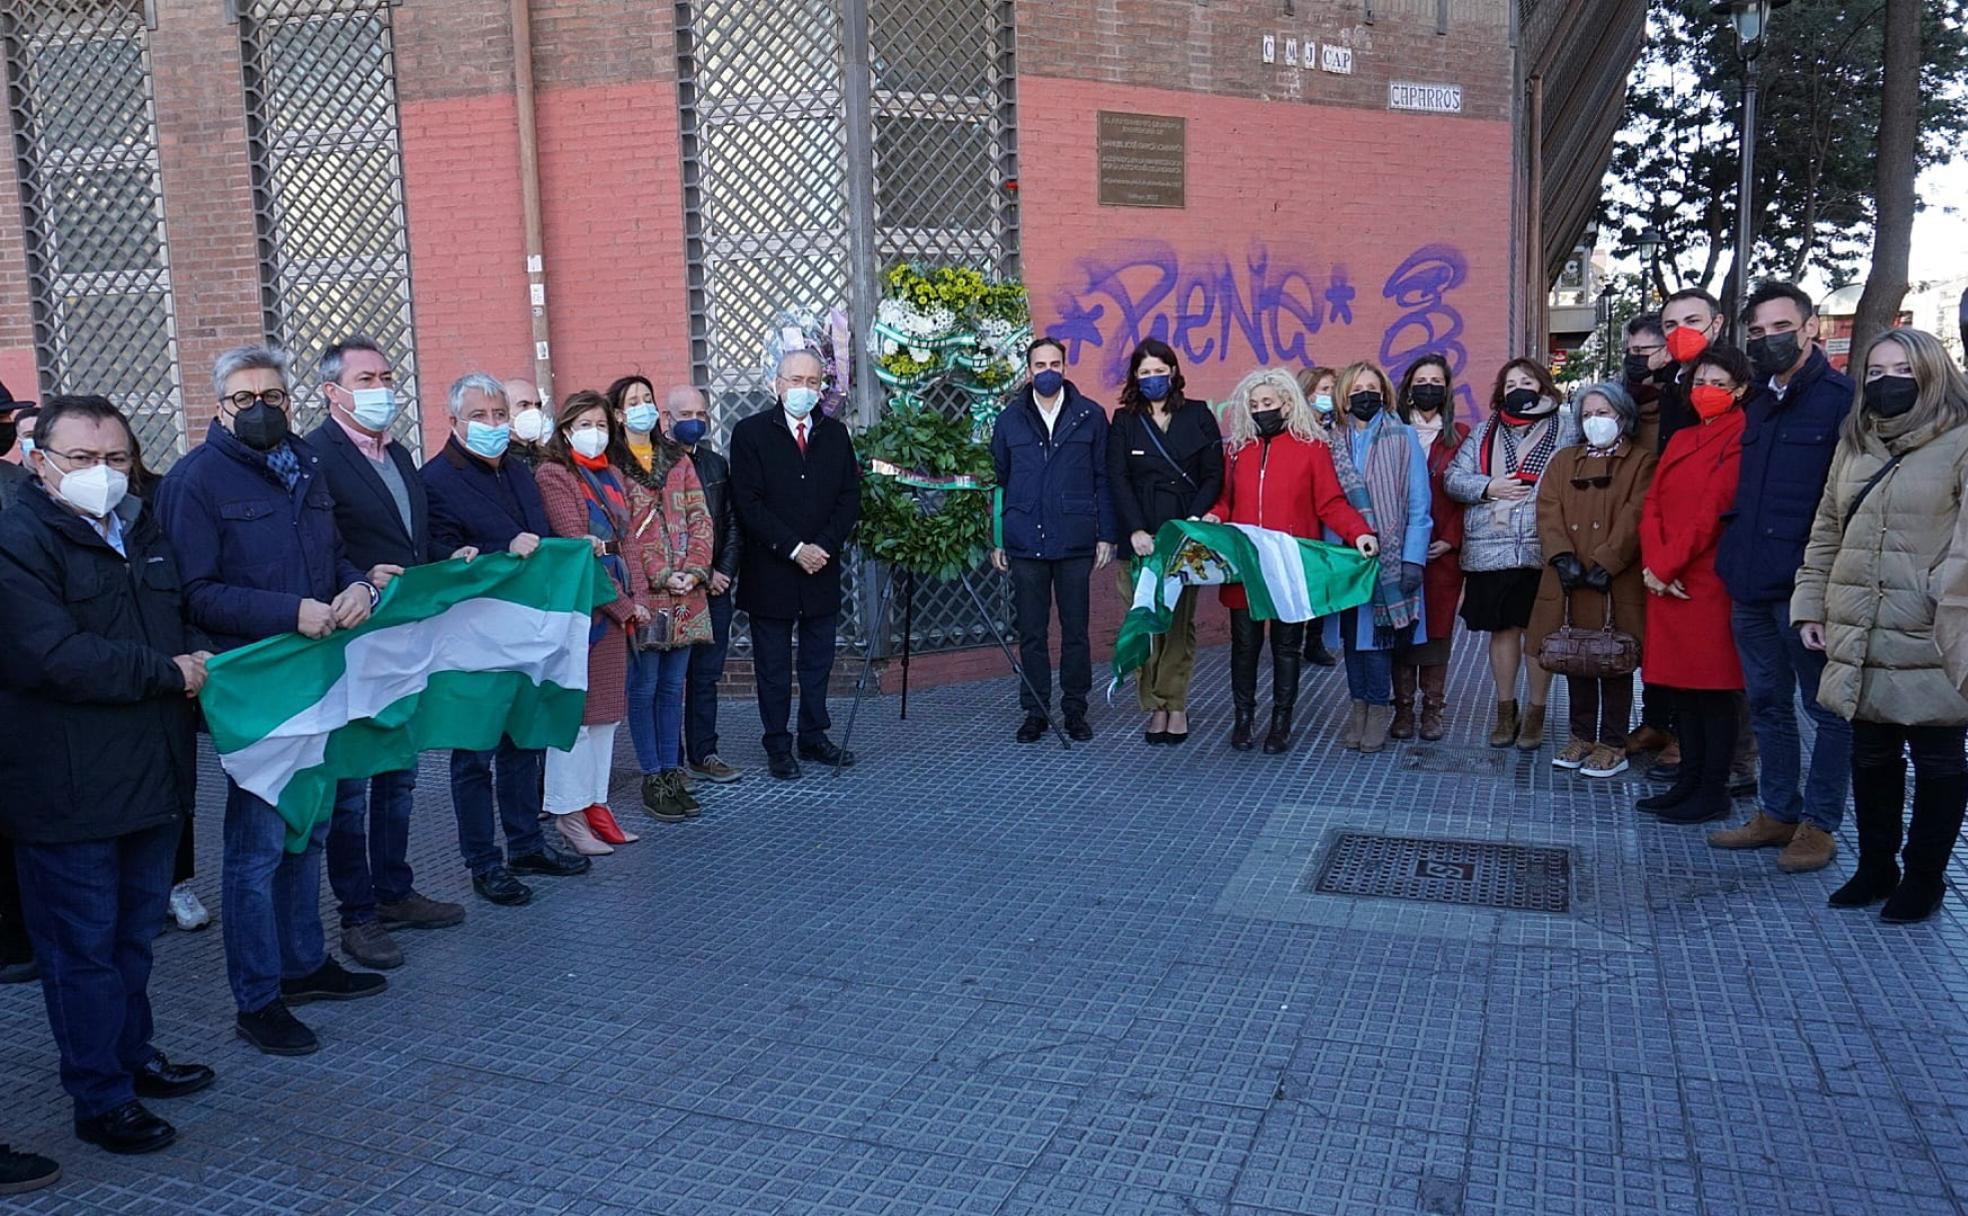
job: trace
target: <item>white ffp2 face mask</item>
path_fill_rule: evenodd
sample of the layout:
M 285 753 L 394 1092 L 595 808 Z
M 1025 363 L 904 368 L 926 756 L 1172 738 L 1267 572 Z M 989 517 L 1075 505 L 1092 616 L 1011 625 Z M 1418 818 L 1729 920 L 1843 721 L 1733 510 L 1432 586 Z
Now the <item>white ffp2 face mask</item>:
M 599 458 L 608 446 L 608 432 L 602 429 L 590 428 L 573 432 L 569 441 L 573 450 L 582 456 L 591 460 Z
M 1620 438 L 1620 425 L 1617 419 L 1600 416 L 1585 418 L 1581 424 L 1584 435 L 1589 445 L 1602 450 L 1610 447 Z
M 546 417 L 544 411 L 536 408 L 528 408 L 520 411 L 511 418 L 511 436 L 525 443 L 539 443 L 547 433 Z
M 63 474 L 56 490 L 57 495 L 81 512 L 101 519 L 117 507 L 127 494 L 128 482 L 126 475 L 105 465 L 99 465 Z

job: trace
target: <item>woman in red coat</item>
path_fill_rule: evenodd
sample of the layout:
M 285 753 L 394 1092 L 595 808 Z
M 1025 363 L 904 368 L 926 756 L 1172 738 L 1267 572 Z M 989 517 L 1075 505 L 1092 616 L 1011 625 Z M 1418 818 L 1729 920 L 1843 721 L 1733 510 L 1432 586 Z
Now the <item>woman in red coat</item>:
M 1445 687 L 1456 615 L 1464 580 L 1458 556 L 1462 541 L 1464 505 L 1447 495 L 1443 476 L 1461 443 L 1470 433 L 1469 425 L 1455 420 L 1454 383 L 1448 360 L 1432 353 L 1416 360 L 1404 373 L 1399 392 L 1399 415 L 1415 431 L 1429 462 L 1433 532 L 1423 576 L 1423 600 L 1426 610 L 1426 642 L 1396 647 L 1394 673 L 1394 717 L 1388 733 L 1399 740 L 1416 736 L 1433 742 L 1444 738 Z M 1418 687 L 1422 703 L 1418 722 L 1413 701 Z
M 641 547 L 631 527 L 628 487 L 617 468 L 631 458 L 605 398 L 585 389 L 570 395 L 562 406 L 535 476 L 548 520 L 557 536 L 590 539 L 615 585 L 617 598 L 596 611 L 590 637 L 587 693 L 581 727 L 572 748 L 547 750 L 544 808 L 553 818 L 563 838 L 583 856 L 593 856 L 614 851 L 595 835 L 587 811 L 598 806 L 606 814 L 616 728 L 626 715 L 627 630 L 650 619 L 645 580 L 631 574 L 645 569 Z M 594 815 L 594 821 L 612 822 L 612 816 Z
M 1265 369 L 1247 375 L 1225 404 L 1221 421 L 1228 440 L 1222 493 L 1206 521 L 1246 524 L 1281 531 L 1303 539 L 1319 539 L 1328 527 L 1369 557 L 1378 546 L 1363 516 L 1348 503 L 1333 465 L 1330 449 L 1316 437 L 1311 411 L 1293 376 L 1282 369 Z M 1252 619 L 1243 586 L 1232 584 L 1220 589 L 1221 602 L 1231 610 L 1231 683 L 1235 718 L 1229 745 L 1238 750 L 1252 749 L 1257 667 L 1265 639 L 1266 623 Z M 1289 750 L 1302 655 L 1304 622 L 1271 621 L 1269 629 L 1273 664 L 1273 703 L 1271 723 L 1263 745 L 1266 753 L 1279 754 Z
M 1725 512 L 1732 510 L 1739 475 L 1745 396 L 1751 391 L 1752 373 L 1747 357 L 1732 347 L 1715 346 L 1700 355 L 1690 372 L 1689 402 L 1701 423 L 1676 431 L 1662 455 L 1643 510 L 1640 533 L 1642 576 L 1648 593 L 1642 670 L 1648 687 L 1660 687 L 1678 714 L 1683 761 L 1671 789 L 1636 804 L 1672 823 L 1699 823 L 1721 818 L 1729 813 L 1728 780 L 1738 727 L 1734 696 L 1745 686 L 1731 628 L 1731 601 L 1714 565 Z

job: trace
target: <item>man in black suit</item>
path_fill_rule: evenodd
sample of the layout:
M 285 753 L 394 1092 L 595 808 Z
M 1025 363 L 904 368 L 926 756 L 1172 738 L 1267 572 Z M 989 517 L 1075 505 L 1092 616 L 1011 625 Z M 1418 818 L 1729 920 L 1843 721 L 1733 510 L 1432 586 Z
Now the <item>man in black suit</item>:
M 325 350 L 317 367 L 330 417 L 308 437 L 320 455 L 320 472 L 334 500 L 336 523 L 350 561 L 379 586 L 405 568 L 433 561 L 426 490 L 410 454 L 389 433 L 399 411 L 391 360 L 372 339 L 352 335 Z M 464 921 L 462 906 L 432 900 L 413 890 L 407 848 L 416 774 L 413 769 L 340 782 L 325 851 L 326 871 L 339 904 L 343 950 L 367 967 L 386 969 L 402 965 L 403 953 L 387 932 L 392 928 L 444 928 Z M 466 547 L 449 556 L 471 558 L 476 551 Z
M 828 740 L 827 690 L 834 657 L 841 593 L 840 562 L 860 512 L 858 463 L 847 427 L 815 412 L 825 375 L 819 357 L 808 351 L 793 351 L 780 358 L 773 384 L 779 405 L 740 421 L 733 430 L 729 463 L 731 490 L 743 537 L 736 606 L 749 614 L 757 695 L 772 775 L 782 780 L 801 776 L 789 729 L 794 631 L 798 629 L 800 702 L 797 757 L 825 765 L 846 767 L 854 757 Z

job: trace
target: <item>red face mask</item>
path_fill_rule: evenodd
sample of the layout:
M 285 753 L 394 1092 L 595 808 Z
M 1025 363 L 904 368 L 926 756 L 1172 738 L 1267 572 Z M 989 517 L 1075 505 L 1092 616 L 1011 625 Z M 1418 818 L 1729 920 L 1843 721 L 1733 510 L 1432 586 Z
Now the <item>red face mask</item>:
M 1666 346 L 1669 354 L 1675 361 L 1685 364 L 1692 360 L 1705 351 L 1709 344 L 1709 339 L 1703 331 L 1682 325 L 1667 335 Z
M 1699 385 L 1692 388 L 1689 395 L 1690 404 L 1704 421 L 1712 419 L 1728 411 L 1735 403 L 1736 397 L 1730 390 L 1714 385 Z

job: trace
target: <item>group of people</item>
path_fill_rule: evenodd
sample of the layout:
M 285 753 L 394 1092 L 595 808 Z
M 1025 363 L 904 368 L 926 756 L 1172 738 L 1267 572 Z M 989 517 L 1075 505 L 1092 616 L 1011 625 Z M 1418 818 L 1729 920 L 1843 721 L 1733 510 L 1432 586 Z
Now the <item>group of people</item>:
M 1317 622 L 1260 621 L 1237 584 L 1217 592 L 1230 617 L 1231 749 L 1290 751 L 1303 664 L 1344 664 L 1350 700 L 1339 746 L 1372 754 L 1394 739 L 1442 740 L 1447 729 L 1446 676 L 1455 619 L 1487 640 L 1495 703 L 1489 745 L 1535 752 L 1545 745 L 1552 665 L 1564 667 L 1569 717 L 1552 765 L 1591 778 L 1613 778 L 1650 753 L 1646 776 L 1666 786 L 1635 805 L 1671 825 L 1725 819 L 1736 796 L 1756 795 L 1751 818 L 1708 837 L 1717 849 L 1775 848 L 1783 873 L 1813 872 L 1831 863 L 1849 790 L 1859 823 L 1856 874 L 1830 898 L 1835 906 L 1883 905 L 1881 919 L 1902 924 L 1932 915 L 1968 799 L 1963 753 L 1968 707 L 1968 383 L 1932 334 L 1893 328 L 1854 356 L 1854 379 L 1831 367 L 1810 296 L 1788 282 L 1755 289 L 1738 319 L 1744 349 L 1724 344 L 1724 310 L 1705 290 L 1680 290 L 1627 326 L 1623 376 L 1562 394 L 1545 364 L 1519 357 L 1501 367 L 1474 427 L 1456 418 L 1454 368 L 1432 354 L 1406 365 L 1398 389 L 1376 364 L 1252 371 L 1217 409 L 1187 395 L 1177 353 L 1152 337 L 1133 350 L 1112 418 L 1065 377 L 1065 349 L 1049 337 L 1031 344 L 1029 384 L 1011 397 L 991 440 L 1004 507 L 997 567 L 1010 571 L 1025 680 L 1019 742 L 1036 742 L 1049 726 L 1051 615 L 1057 605 L 1064 728 L 1089 739 L 1088 582 L 1121 545 L 1146 559 L 1161 525 L 1180 518 L 1246 524 L 1353 547 L 1374 562 L 1370 601 Z M 1146 745 L 1186 743 L 1198 588 L 1186 588 L 1139 674 Z M 1604 641 L 1627 661 L 1573 662 L 1557 650 Z M 1267 638 L 1271 650 L 1270 717 L 1259 731 L 1257 677 Z M 1900 827 L 1909 753 L 1914 773 L 1911 825 Z M 1814 730 L 1807 758 L 1796 713 L 1800 697 Z
M 79 1138 L 115 1153 L 152 1152 L 177 1134 L 142 1102 L 193 1094 L 214 1081 L 211 1067 L 172 1061 L 155 1047 L 147 989 L 153 939 L 171 916 L 188 929 L 211 919 L 189 891 L 198 698 L 214 654 L 284 633 L 320 638 L 364 624 L 390 582 L 414 567 L 505 552 L 524 560 L 549 536 L 587 541 L 615 589 L 590 630 L 584 721 L 569 747 L 528 751 L 508 736 L 487 751 L 453 750 L 448 767 L 460 852 L 477 895 L 498 906 L 530 902 L 529 877 L 573 877 L 636 837 L 609 807 L 615 737 L 625 721 L 642 775 L 641 804 L 651 819 L 670 824 L 701 815 L 696 782 L 729 783 L 744 775 L 718 755 L 717 694 L 735 610 L 748 612 L 765 749 L 775 778 L 799 779 L 801 762 L 844 767 L 854 758 L 829 740 L 826 698 L 840 598 L 840 559 L 859 516 L 859 470 L 845 425 L 817 410 L 824 369 L 813 353 L 793 351 L 778 364 L 774 406 L 735 427 L 728 458 L 711 447 L 705 397 L 686 385 L 658 397 L 650 380 L 635 374 L 550 404 L 531 382 L 468 373 L 450 385 L 445 445 L 420 467 L 393 433 L 402 411 L 389 352 L 355 335 L 321 351 L 317 367 L 326 419 L 305 438 L 292 429 L 297 401 L 286 354 L 261 345 L 226 351 L 213 370 L 215 409 L 205 440 L 160 477 L 150 473 L 131 422 L 102 396 L 57 396 L 32 409 L 0 399 L 0 454 L 21 438 L 21 462 L 0 461 L 0 600 L 16 643 L 0 661 L 0 773 L 11 793 L 0 807 L 0 915 L 8 982 L 41 981 Z M 238 1036 L 269 1055 L 306 1055 L 320 1045 L 293 1007 L 377 995 L 406 958 L 393 933 L 459 925 L 467 910 L 417 892 L 407 854 L 416 771 L 341 782 L 332 811 L 297 852 L 285 848 L 288 824 L 271 805 L 227 779 L 219 913 Z M 318 907 L 323 861 L 339 912 L 341 952 L 368 970 L 348 970 L 328 948 Z M 789 727 L 794 635 L 802 694 L 796 735 Z

